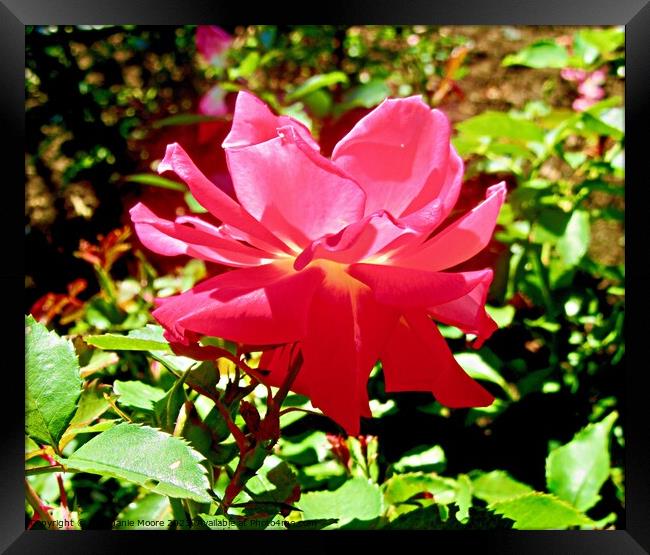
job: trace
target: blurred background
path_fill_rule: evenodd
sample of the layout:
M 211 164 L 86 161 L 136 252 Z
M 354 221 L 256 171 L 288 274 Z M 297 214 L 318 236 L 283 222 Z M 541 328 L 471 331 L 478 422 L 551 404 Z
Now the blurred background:
M 619 414 L 607 448 L 608 476 L 591 516 L 624 528 L 623 424 L 624 306 L 624 31 L 616 27 L 243 26 L 228 28 L 209 26 L 27 26 L 26 70 L 25 228 L 27 255 L 25 310 L 50 327 L 68 335 L 137 329 L 149 322 L 153 297 L 180 293 L 219 268 L 182 257 L 157 257 L 142 247 L 129 227 L 128 209 L 140 199 L 164 218 L 203 210 L 175 175 L 154 173 L 168 143 L 179 142 L 211 180 L 229 194 L 234 195 L 221 144 L 229 129 L 237 90 L 250 90 L 277 111 L 306 123 L 327 155 L 352 126 L 385 98 L 420 94 L 429 105 L 444 110 L 454 126 L 453 142 L 466 163 L 465 183 L 455 214 L 468 210 L 484 197 L 486 187 L 505 179 L 509 192 L 494 239 L 472 264 L 494 267 L 496 276 L 489 297 L 489 311 L 501 327 L 479 352 L 470 350 L 462 333 L 443 326 L 443 332 L 462 365 L 498 397 L 492 407 L 452 412 L 421 394 L 385 395 L 378 367 L 370 384 L 374 418 L 363 423 L 364 436 L 378 438 L 382 470 L 412 451 L 440 458 L 432 465 L 450 474 L 499 468 L 542 492 L 545 487 L 545 459 L 550 449 L 567 442 L 584 426 L 601 421 L 615 410 Z M 324 418 L 304 416 L 285 430 L 293 443 L 283 456 L 300 470 L 303 489 L 333 488 L 340 475 L 324 465 L 323 432 L 337 432 Z M 76 491 L 90 525 L 106 526 L 134 494 L 118 484 L 85 481 Z M 157 386 L 161 377 L 143 356 L 99 361 L 87 352 L 88 375 L 109 382 L 125 374 Z

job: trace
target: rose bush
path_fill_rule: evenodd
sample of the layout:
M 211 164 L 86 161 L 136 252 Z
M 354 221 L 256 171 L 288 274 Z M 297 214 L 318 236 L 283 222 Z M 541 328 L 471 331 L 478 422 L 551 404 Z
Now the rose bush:
M 493 270 L 453 271 L 454 267 L 479 253 L 489 243 L 506 191 L 504 182 L 490 187 L 483 202 L 452 223 L 444 222 L 458 200 L 463 178 L 463 162 L 450 143 L 450 125 L 442 111 L 430 109 L 418 96 L 387 100 L 366 116 L 335 146 L 330 160 L 322 156 L 315 140 L 301 123 L 287 116 L 275 116 L 263 102 L 245 91 L 238 95 L 232 128 L 223 143 L 238 203 L 203 176 L 179 144 L 170 144 L 158 172 L 173 171 L 186 182 L 195 198 L 221 223 L 217 225 L 197 216 L 181 216 L 172 221 L 161 218 L 141 203 L 132 208 L 131 216 L 141 242 L 156 253 L 173 256 L 184 254 L 236 268 L 210 278 L 183 294 L 159 300 L 153 315 L 165 329 L 165 337 L 178 349 L 195 347 L 202 336 L 218 336 L 240 344 L 242 351 L 264 350 L 260 364 L 266 384 L 280 386 L 291 370 L 300 367 L 291 389 L 309 397 L 313 403 L 351 434 L 358 434 L 360 416 L 370 416 L 366 384 L 375 362 L 382 361 L 387 391 L 429 391 L 448 407 L 487 406 L 494 397 L 466 374 L 457 363 L 432 319 L 477 336 L 478 347 L 497 327 L 484 308 Z

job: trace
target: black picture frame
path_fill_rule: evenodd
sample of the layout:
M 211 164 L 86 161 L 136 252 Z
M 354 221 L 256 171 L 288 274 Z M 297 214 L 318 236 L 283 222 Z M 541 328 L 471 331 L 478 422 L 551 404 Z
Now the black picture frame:
M 644 229 L 650 184 L 645 168 L 648 157 L 643 140 L 649 127 L 650 75 L 650 4 L 649 0 L 509 0 L 486 2 L 482 0 L 411 0 L 397 3 L 386 0 L 331 0 L 321 5 L 291 2 L 255 4 L 222 1 L 122 0 L 85 2 L 77 0 L 2 0 L 0 7 L 0 33 L 2 74 L 2 132 L 9 140 L 3 149 L 4 197 L 10 196 L 2 215 L 5 262 L 0 263 L 0 283 L 6 299 L 16 307 L 5 318 L 3 352 L 14 355 L 4 363 L 4 387 L 0 487 L 3 509 L 0 518 L 0 553 L 99 553 L 132 552 L 153 548 L 150 540 L 163 538 L 167 550 L 198 550 L 197 541 L 208 541 L 213 548 L 225 549 L 225 542 L 240 542 L 240 548 L 275 550 L 281 541 L 286 549 L 364 548 L 367 543 L 384 542 L 383 532 L 362 532 L 269 534 L 249 533 L 256 546 L 236 535 L 186 533 L 93 531 L 52 533 L 24 530 L 23 453 L 23 398 L 11 392 L 23 391 L 24 379 L 20 367 L 22 356 L 22 304 L 13 291 L 23 288 L 22 262 L 26 254 L 17 238 L 22 232 L 22 219 L 24 164 L 20 146 L 24 133 L 24 98 L 25 24 L 160 24 L 213 23 L 223 25 L 272 22 L 300 23 L 433 24 L 626 25 L 626 170 L 629 198 L 626 203 L 626 288 L 628 292 L 626 336 L 626 399 L 625 437 L 626 447 L 626 530 L 606 531 L 543 531 L 405 532 L 409 537 L 396 539 L 407 549 L 465 550 L 476 549 L 489 553 L 622 554 L 650 553 L 650 446 L 645 399 L 648 370 L 642 350 L 650 304 L 647 288 L 650 283 L 650 272 L 645 264 L 648 253 Z M 5 408 L 10 398 L 18 399 L 14 409 Z M 296 539 L 308 544 L 298 548 Z

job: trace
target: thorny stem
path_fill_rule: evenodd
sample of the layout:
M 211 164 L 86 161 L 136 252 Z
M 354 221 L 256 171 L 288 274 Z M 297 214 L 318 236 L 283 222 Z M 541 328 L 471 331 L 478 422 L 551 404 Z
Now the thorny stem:
M 26 477 L 24 481 L 26 492 L 26 499 L 30 505 L 43 521 L 47 523 L 49 528 L 54 529 L 60 529 L 54 518 L 49 513 L 46 509 L 44 504 L 27 479 Z
M 302 356 L 299 351 L 292 363 L 285 379 L 274 397 L 269 394 L 268 401 L 268 409 L 264 419 L 265 421 L 272 420 L 276 420 L 276 425 L 272 427 L 277 430 L 276 437 L 270 438 L 271 440 L 265 447 L 266 451 L 270 452 L 279 439 L 279 428 L 280 408 L 290 389 L 302 365 Z M 245 442 L 243 450 L 238 440 L 240 451 L 240 458 L 234 473 L 231 478 L 230 482 L 226 489 L 225 495 L 221 503 L 220 509 L 225 516 L 235 499 L 244 488 L 250 471 L 246 464 L 247 455 L 257 447 L 257 443 L 254 439 L 250 442 L 244 437 Z M 293 356 L 294 345 L 290 357 L 290 361 Z M 234 426 L 240 435 L 241 431 L 235 426 Z
M 61 508 L 63 512 L 63 519 L 66 523 L 64 527 L 66 529 L 72 529 L 67 523 L 71 521 L 71 516 L 68 504 L 67 494 L 63 482 L 62 473 L 58 472 L 55 475 L 59 490 L 60 502 Z M 51 467 L 60 467 L 61 465 L 52 457 L 46 453 L 42 456 L 49 462 Z

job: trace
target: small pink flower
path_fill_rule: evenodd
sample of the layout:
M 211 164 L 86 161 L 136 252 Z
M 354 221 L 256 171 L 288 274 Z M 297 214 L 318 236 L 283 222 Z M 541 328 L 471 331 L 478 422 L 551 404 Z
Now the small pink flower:
M 568 81 L 574 81 L 581 82 L 585 79 L 587 75 L 586 71 L 579 69 L 567 68 L 561 69 L 561 77 Z
M 220 27 L 212 25 L 199 25 L 197 29 L 195 40 L 197 49 L 204 59 L 213 65 L 219 66 L 223 65 L 223 54 L 229 48 L 233 41 L 233 37 Z
M 202 114 L 215 116 L 219 117 L 224 116 L 230 111 L 225 101 L 226 93 L 219 85 L 214 85 L 208 92 L 204 94 L 199 103 L 199 112 Z
M 582 81 L 578 87 L 578 92 L 583 96 L 589 99 L 601 100 L 605 95 L 605 90 L 601 87 L 605 82 L 605 73 L 601 69 L 590 74 Z
M 231 130 L 224 143 L 237 201 L 225 194 L 202 174 L 179 144 L 170 144 L 158 171 L 173 171 L 187 183 L 195 198 L 222 224 L 216 225 L 194 215 L 164 221 L 141 203 L 130 210 L 140 240 L 153 251 L 170 256 L 184 254 L 236 268 L 210 278 L 181 295 L 159 300 L 153 315 L 165 329 L 165 337 L 175 345 L 190 347 L 203 335 L 222 337 L 248 348 L 265 351 L 258 367 L 267 371 L 266 384 L 280 386 L 299 354 L 303 362 L 291 390 L 306 396 L 350 434 L 358 436 L 360 416 L 371 417 L 366 383 L 377 359 L 382 362 L 387 391 L 428 391 L 448 407 L 488 406 L 494 397 L 465 373 L 454 358 L 433 319 L 477 336 L 477 347 L 498 327 L 484 309 L 493 270 L 459 271 L 454 268 L 483 250 L 489 244 L 507 190 L 503 182 L 488 188 L 484 201 L 453 222 L 446 221 L 458 198 L 462 183 L 464 164 L 450 143 L 450 123 L 442 111 L 430 109 L 419 97 L 386 100 L 357 123 L 335 146 L 330 160 L 320 154 L 318 145 L 303 124 L 286 116 L 275 116 L 263 102 L 245 91 L 238 96 Z
M 601 85 L 605 84 L 606 78 L 606 73 L 604 69 L 599 69 L 592 72 L 588 72 L 579 69 L 565 68 L 561 70 L 561 77 L 569 81 L 574 81 L 578 83 L 578 91 L 580 95 L 572 104 L 574 111 L 583 111 L 593 105 L 605 96 L 605 92 Z
M 597 100 L 591 98 L 583 97 L 582 96 L 573 101 L 572 106 L 573 109 L 578 112 L 581 112 L 586 110 L 592 106 L 597 103 Z

